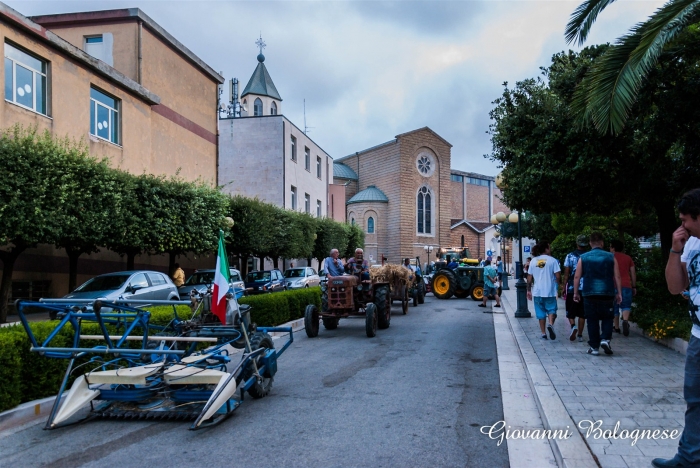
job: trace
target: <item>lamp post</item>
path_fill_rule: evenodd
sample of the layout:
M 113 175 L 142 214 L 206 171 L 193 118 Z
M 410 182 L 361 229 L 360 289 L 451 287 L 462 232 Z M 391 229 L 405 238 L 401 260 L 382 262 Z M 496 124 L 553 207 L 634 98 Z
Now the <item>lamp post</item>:
M 425 271 L 428 272 L 429 270 L 431 256 L 430 255 L 434 249 L 435 248 L 431 245 L 426 245 L 425 244 L 424 249 L 427 255 L 427 259 Z

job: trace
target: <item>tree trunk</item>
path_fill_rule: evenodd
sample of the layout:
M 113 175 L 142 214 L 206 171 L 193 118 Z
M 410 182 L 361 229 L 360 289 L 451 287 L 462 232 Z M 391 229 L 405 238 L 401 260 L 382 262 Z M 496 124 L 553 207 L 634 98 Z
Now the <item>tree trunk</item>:
M 258 270 L 264 270 L 265 268 L 265 256 L 260 256 L 262 257 L 259 257 L 260 264 Z
M 3 273 L 2 280 L 0 284 L 0 323 L 6 323 L 8 312 L 8 303 L 10 299 L 12 287 L 12 279 L 14 264 L 19 255 L 27 248 L 23 246 L 17 246 L 9 251 L 0 251 L 0 259 L 3 263 Z
M 661 203 L 657 205 L 655 210 L 657 215 L 658 224 L 661 241 L 661 246 L 664 263 L 666 263 L 668 259 L 672 243 L 672 234 L 678 227 L 681 224 L 676 215 L 673 203 L 669 202 L 670 203 Z
M 274 257 L 273 260 L 274 269 L 278 269 L 279 262 L 279 258 L 278 257 Z
M 72 291 L 76 288 L 77 284 L 77 272 L 78 258 L 85 252 L 81 249 L 69 246 L 65 248 L 67 254 L 69 259 L 69 277 L 68 292 Z
M 169 256 L 168 275 L 171 276 L 174 274 L 175 270 L 175 266 L 177 254 L 176 253 L 171 251 L 172 252 L 168 252 Z
M 135 258 L 137 252 L 132 251 L 127 253 L 127 261 L 126 270 L 129 271 L 134 270 Z

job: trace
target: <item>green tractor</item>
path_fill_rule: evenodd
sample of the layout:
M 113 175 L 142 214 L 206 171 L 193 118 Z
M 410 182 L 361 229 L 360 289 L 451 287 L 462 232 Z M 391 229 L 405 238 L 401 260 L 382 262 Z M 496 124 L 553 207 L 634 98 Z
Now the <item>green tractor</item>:
M 434 296 L 440 299 L 450 299 L 453 295 L 459 298 L 465 298 L 469 296 L 476 301 L 482 301 L 484 290 L 483 267 L 479 267 L 479 261 L 471 257 L 469 247 L 443 247 L 438 250 L 435 266 L 436 270 L 432 277 L 431 288 Z M 460 264 L 456 269 L 448 269 L 447 265 L 452 259 Z

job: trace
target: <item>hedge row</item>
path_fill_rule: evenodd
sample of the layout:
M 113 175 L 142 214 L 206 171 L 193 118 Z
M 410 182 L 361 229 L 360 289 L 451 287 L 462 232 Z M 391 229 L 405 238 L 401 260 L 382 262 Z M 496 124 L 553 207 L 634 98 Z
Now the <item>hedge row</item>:
M 0 328 L 0 407 L 0 412 L 14 407 L 21 403 L 49 396 L 56 394 L 68 364 L 68 360 L 46 358 L 30 351 L 31 343 L 23 327 L 18 325 Z M 302 317 L 307 304 L 315 304 L 320 307 L 320 288 L 311 288 L 272 294 L 244 297 L 239 301 L 244 304 L 251 304 L 251 320 L 261 326 L 274 326 Z M 153 325 L 166 326 L 174 319 L 173 306 L 159 306 L 147 309 L 151 312 L 149 323 Z M 43 342 L 55 327 L 57 322 L 30 322 L 31 328 L 38 342 Z M 67 347 L 72 345 L 73 330 L 68 324 L 54 339 L 50 345 L 58 347 Z M 82 334 L 101 334 L 98 324 L 86 322 L 82 324 Z M 187 320 L 192 315 L 189 306 L 177 306 L 178 318 Z M 81 346 L 90 347 L 99 343 L 81 342 Z M 109 332 L 119 334 L 114 327 L 108 326 Z M 86 357 L 75 365 L 87 362 L 90 357 Z M 132 345 L 138 347 L 141 343 L 133 341 Z M 74 376 L 80 375 L 79 370 Z

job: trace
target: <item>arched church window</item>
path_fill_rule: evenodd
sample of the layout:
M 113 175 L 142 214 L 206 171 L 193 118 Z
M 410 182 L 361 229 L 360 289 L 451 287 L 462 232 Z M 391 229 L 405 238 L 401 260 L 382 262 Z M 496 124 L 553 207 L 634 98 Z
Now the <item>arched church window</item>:
M 271 106 L 270 115 L 277 115 L 277 106 L 275 102 L 273 101 Z
M 432 198 L 430 189 L 424 186 L 419 189 L 417 197 L 417 232 L 423 234 L 432 234 L 432 225 L 431 221 L 432 211 Z
M 355 226 L 356 222 L 355 224 L 355 218 L 353 218 L 355 217 L 351 218 L 351 225 L 354 226 Z
M 262 116 L 263 114 L 263 106 L 262 102 L 260 98 L 256 98 L 254 102 L 254 116 Z
M 367 233 L 372 234 L 375 232 L 375 222 L 373 217 L 369 217 L 368 219 L 367 226 Z

